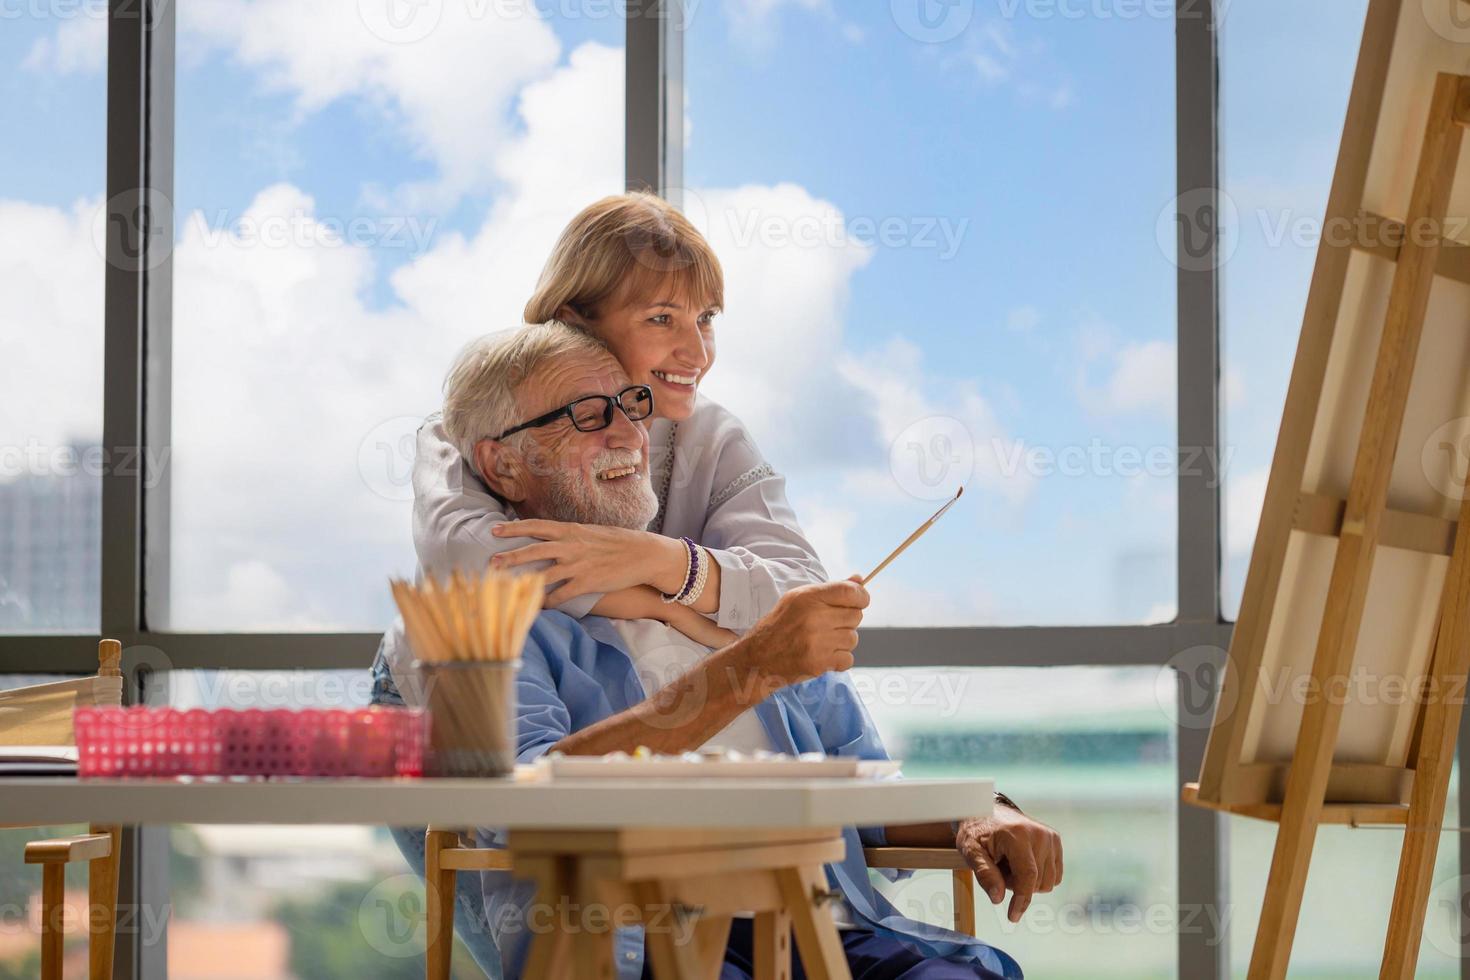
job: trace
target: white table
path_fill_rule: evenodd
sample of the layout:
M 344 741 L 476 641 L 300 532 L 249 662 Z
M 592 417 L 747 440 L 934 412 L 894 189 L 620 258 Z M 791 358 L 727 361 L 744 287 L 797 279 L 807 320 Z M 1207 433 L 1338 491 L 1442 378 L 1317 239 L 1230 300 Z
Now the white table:
M 505 780 L 329 780 L 265 781 L 26 778 L 0 780 L 0 824 L 372 824 L 451 827 L 508 827 L 510 862 L 518 876 L 538 881 L 537 908 L 629 909 L 645 923 L 650 962 L 659 979 L 716 975 L 734 913 L 755 912 L 756 956 L 764 975 L 789 976 L 792 933 L 809 977 L 850 980 L 821 865 L 843 858 L 843 826 L 929 823 L 991 813 L 993 780 L 949 780 L 767 779 L 623 779 L 528 782 Z M 558 914 L 534 939 L 526 974 L 532 980 L 569 976 L 609 978 L 614 975 L 613 926 L 627 922 L 606 921 L 599 927 Z M 469 871 L 488 854 L 463 853 L 442 866 L 436 848 L 429 883 L 446 909 L 456 868 Z M 430 915 L 430 968 L 447 977 L 453 917 Z M 692 909 L 695 925 L 681 939 L 653 925 L 658 912 L 684 915 Z
M 625 826 L 685 828 L 782 828 L 917 823 L 987 815 L 992 805 L 993 780 L 717 779 L 616 780 L 549 783 L 454 779 L 390 780 L 360 779 L 249 782 L 48 778 L 0 779 L 0 824 L 108 823 L 113 824 L 350 824 L 488 826 L 536 829 L 605 829 Z

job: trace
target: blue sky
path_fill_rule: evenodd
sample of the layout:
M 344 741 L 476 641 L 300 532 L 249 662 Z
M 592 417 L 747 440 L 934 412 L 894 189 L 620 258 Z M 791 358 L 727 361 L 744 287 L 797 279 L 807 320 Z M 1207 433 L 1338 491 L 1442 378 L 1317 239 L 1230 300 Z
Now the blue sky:
M 1174 446 L 1174 269 L 1157 236 L 1174 194 L 1173 22 L 1093 2 L 1086 17 L 1046 15 L 1056 7 L 978 2 L 957 36 L 926 44 L 899 29 L 888 4 L 766 2 L 694 6 L 686 42 L 686 186 L 732 280 L 711 391 L 749 421 L 834 575 L 868 567 L 934 508 L 889 453 L 934 416 L 953 419 L 981 461 L 963 504 L 884 579 L 873 622 L 1102 623 L 1168 619 L 1173 609 L 1175 530 L 1173 472 L 1128 476 Z M 270 0 L 253 8 L 217 1 L 181 9 L 176 198 L 180 215 L 175 364 L 174 611 L 180 625 L 374 627 L 389 611 L 381 580 L 411 563 L 402 490 L 366 475 L 376 445 L 396 445 L 410 419 L 432 410 L 448 355 L 472 334 L 509 325 L 558 226 L 579 205 L 620 185 L 622 22 L 563 4 L 549 22 L 488 23 L 485 5 L 446 3 L 440 28 L 415 44 L 389 44 L 314 8 L 296 28 L 289 6 Z M 1225 189 L 1242 213 L 1239 244 L 1224 270 L 1232 570 L 1239 577 L 1289 370 L 1313 250 L 1268 244 L 1260 228 L 1279 213 L 1321 212 L 1361 23 L 1361 0 L 1326 22 L 1312 4 L 1233 0 L 1222 31 Z M 0 160 L 5 200 L 43 206 L 59 230 L 81 238 L 102 191 L 103 73 L 78 18 L 26 17 L 0 31 L 0 126 L 42 137 Z M 32 376 L 55 378 L 62 351 L 100 366 L 100 303 L 92 321 L 54 297 L 100 293 L 100 259 L 86 276 L 26 290 L 6 319 L 41 329 Z M 221 234 L 262 215 L 374 223 L 376 238 L 364 247 L 322 248 L 320 236 L 276 250 Z M 96 435 L 96 405 L 48 386 L 16 436 Z M 1084 472 L 1006 475 L 996 457 L 1025 452 L 1075 454 Z M 748 233 L 836 218 L 839 240 L 795 247 Z M 898 233 L 890 244 L 862 241 L 867 224 L 889 221 Z M 450 96 L 426 83 L 440 70 L 465 83 Z M 415 222 L 425 237 L 406 244 L 388 229 Z

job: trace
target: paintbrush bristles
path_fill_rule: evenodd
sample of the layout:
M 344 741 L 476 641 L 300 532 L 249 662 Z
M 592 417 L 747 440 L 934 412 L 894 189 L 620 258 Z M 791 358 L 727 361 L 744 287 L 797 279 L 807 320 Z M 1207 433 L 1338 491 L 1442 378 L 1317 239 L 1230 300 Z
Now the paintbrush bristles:
M 419 584 L 390 579 L 390 587 L 402 616 L 410 644 L 421 661 L 439 663 L 454 661 L 509 661 L 518 659 L 527 634 L 542 607 L 545 591 L 545 577 L 541 572 L 519 575 L 488 569 L 481 576 L 467 576 L 455 570 L 447 581 L 437 581 L 427 574 Z

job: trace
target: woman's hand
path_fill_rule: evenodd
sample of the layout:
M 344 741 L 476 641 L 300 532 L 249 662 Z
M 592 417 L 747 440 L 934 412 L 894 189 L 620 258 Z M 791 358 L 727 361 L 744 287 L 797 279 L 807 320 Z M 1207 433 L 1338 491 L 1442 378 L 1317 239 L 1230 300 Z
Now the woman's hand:
M 501 538 L 530 537 L 542 540 L 492 556 L 490 564 L 492 568 L 506 569 L 541 560 L 553 563 L 546 571 L 548 581 L 563 583 L 545 597 L 548 608 L 580 595 L 612 592 L 638 585 L 649 584 L 669 594 L 682 588 L 688 565 L 687 549 L 681 541 L 645 531 L 536 519 L 506 521 L 493 527 L 492 534 Z

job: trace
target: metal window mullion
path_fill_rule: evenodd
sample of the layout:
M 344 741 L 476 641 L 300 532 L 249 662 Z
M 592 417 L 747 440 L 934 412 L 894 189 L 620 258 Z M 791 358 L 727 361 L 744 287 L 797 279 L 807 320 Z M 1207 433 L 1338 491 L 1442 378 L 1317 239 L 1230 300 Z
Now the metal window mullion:
M 625 62 L 625 185 L 630 189 L 652 189 L 678 206 L 682 205 L 683 159 L 683 78 L 684 6 L 682 0 L 630 0 L 627 7 Z
M 106 212 L 105 223 L 103 449 L 107 463 L 102 479 L 102 512 L 100 632 L 133 647 L 144 626 L 144 533 L 147 516 L 157 508 L 145 502 L 145 486 L 162 478 L 150 464 L 150 432 L 167 438 L 166 419 L 150 401 L 149 383 L 158 383 L 158 348 L 150 346 L 154 316 L 167 313 L 168 257 L 172 245 L 173 5 L 165 0 L 110 0 L 108 22 Z M 148 920 L 159 922 L 167 905 L 167 849 L 156 846 L 167 830 L 131 828 L 124 834 L 118 898 L 120 916 L 114 974 L 123 978 L 158 977 L 166 974 L 166 949 L 162 935 L 147 929 Z M 140 697 L 136 675 L 130 671 L 129 698 Z M 162 392 L 167 396 L 167 364 L 162 369 Z M 95 646 L 90 665 L 95 671 Z
M 1177 389 L 1179 454 L 1177 574 L 1178 624 L 1220 624 L 1222 555 L 1220 490 L 1223 474 L 1220 431 L 1219 223 L 1195 220 L 1217 214 L 1220 173 L 1218 51 L 1214 2 L 1176 1 L 1176 173 L 1179 216 L 1177 223 Z M 1221 815 L 1176 804 L 1177 901 L 1179 910 L 1178 975 L 1193 980 L 1220 980 L 1230 975 L 1226 936 L 1182 926 L 1221 921 L 1228 900 L 1227 831 Z M 1176 769 L 1180 783 L 1197 778 L 1209 731 L 1182 722 L 1177 729 Z M 1187 697 L 1189 679 L 1180 674 L 1177 697 Z M 1228 627 L 1213 646 L 1228 650 Z M 1194 235 L 1205 234 L 1203 255 L 1195 247 Z M 1193 713 L 1179 710 L 1181 722 L 1193 721 Z
M 860 667 L 899 668 L 1086 666 L 1117 667 L 1160 667 L 1179 651 L 1198 646 L 1228 647 L 1230 624 L 1169 624 L 1147 626 L 1075 627 L 863 627 L 857 662 Z M 208 669 L 265 670 L 367 670 L 381 637 L 376 633 L 165 633 L 144 631 L 133 636 L 132 665 L 155 671 Z M 52 636 L 0 636 L 0 673 L 86 672 L 95 669 L 96 636 L 75 634 Z

